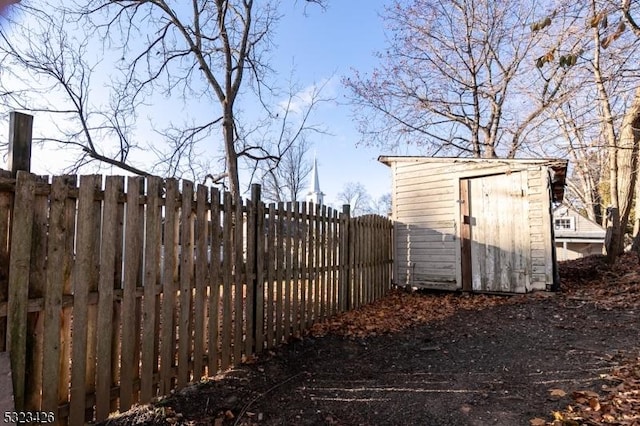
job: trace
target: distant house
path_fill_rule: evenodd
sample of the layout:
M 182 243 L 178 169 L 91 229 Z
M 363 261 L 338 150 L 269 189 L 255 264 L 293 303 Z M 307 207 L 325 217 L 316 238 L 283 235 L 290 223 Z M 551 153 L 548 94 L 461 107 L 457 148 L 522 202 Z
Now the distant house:
M 604 245 L 606 230 L 595 222 L 589 219 L 567 205 L 562 204 L 554 209 L 553 214 L 554 223 L 555 241 L 557 257 L 558 261 L 575 259 L 594 254 L 603 254 Z
M 394 229 L 394 282 L 398 285 L 436 289 L 510 293 L 521 293 L 556 288 L 558 275 L 555 262 L 552 223 L 552 203 L 562 202 L 567 164 L 567 160 L 547 159 L 480 159 L 380 156 L 379 161 L 389 166 L 392 172 L 392 198 Z

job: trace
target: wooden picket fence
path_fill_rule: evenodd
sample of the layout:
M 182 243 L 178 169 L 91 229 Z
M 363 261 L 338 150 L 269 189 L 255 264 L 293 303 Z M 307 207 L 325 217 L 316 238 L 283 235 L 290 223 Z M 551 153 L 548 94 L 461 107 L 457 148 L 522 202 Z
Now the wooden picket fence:
M 96 175 L 41 177 L 19 171 L 16 178 L 0 170 L 0 350 L 10 351 L 16 410 L 54 412 L 58 423 L 75 425 L 106 419 L 111 412 L 128 410 L 134 403 L 143 403 L 238 364 L 246 358 L 301 334 L 315 322 L 382 297 L 391 285 L 392 224 L 387 218 L 372 215 L 352 218 L 346 205 L 341 213 L 328 207 L 296 202 L 264 205 L 258 185 L 253 187 L 251 199 L 233 206 L 230 194 L 184 180 Z

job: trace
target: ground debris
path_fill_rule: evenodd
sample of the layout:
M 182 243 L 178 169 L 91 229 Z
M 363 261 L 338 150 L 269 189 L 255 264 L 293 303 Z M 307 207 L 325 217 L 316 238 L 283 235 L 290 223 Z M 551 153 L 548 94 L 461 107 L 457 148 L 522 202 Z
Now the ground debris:
M 362 306 L 358 309 L 342 313 L 320 323 L 316 323 L 310 330 L 310 334 L 315 337 L 320 337 L 330 333 L 346 337 L 359 338 L 382 335 L 397 332 L 418 325 L 444 319 L 462 310 L 484 309 L 502 304 L 511 303 L 521 300 L 517 297 L 478 295 L 421 291 L 411 292 L 399 289 L 394 289 L 386 296 L 370 304 Z
M 619 257 L 614 265 L 608 265 L 604 256 L 590 256 L 572 261 L 560 262 L 559 267 L 561 279 L 561 288 L 563 295 L 573 300 L 591 301 L 597 307 L 607 309 L 619 308 L 634 309 L 640 307 L 640 265 L 635 253 L 626 253 Z
M 601 377 L 607 382 L 599 393 L 587 390 L 578 390 L 571 392 L 572 404 L 568 405 L 566 409 L 553 413 L 554 420 L 545 424 L 554 426 L 577 425 L 589 425 L 598 426 L 602 425 L 635 426 L 640 425 L 640 357 L 626 359 L 623 364 L 613 369 L 611 373 Z

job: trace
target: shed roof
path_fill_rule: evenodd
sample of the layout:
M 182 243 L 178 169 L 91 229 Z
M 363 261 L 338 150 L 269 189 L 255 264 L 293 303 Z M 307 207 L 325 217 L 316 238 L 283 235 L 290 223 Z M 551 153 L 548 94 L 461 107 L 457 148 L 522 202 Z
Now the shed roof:
M 548 167 L 551 173 L 551 178 L 553 197 L 553 201 L 561 203 L 563 200 L 568 160 L 564 159 L 550 158 L 518 158 L 514 159 L 494 158 L 476 158 L 454 157 L 438 157 L 416 156 L 386 156 L 382 155 L 378 157 L 378 161 L 390 167 L 394 163 L 404 162 L 405 163 L 415 162 L 420 163 L 447 163 L 464 162 L 471 163 L 475 162 L 480 163 L 491 163 L 544 165 Z

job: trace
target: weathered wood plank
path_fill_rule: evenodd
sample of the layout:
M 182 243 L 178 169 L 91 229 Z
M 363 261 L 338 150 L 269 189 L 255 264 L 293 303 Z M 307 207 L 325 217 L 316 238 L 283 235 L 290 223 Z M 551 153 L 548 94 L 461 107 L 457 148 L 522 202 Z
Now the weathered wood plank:
M 89 320 L 88 297 L 89 292 L 93 286 L 91 279 L 94 275 L 94 261 L 93 257 L 95 238 L 95 206 L 93 194 L 100 183 L 100 177 L 95 175 L 81 177 L 78 203 L 77 244 L 77 249 L 73 291 L 74 293 L 72 345 L 72 363 L 70 392 L 70 415 L 69 420 L 71 424 L 83 424 L 86 420 L 85 416 L 86 406 L 86 395 L 89 390 L 87 384 L 92 379 L 87 377 L 89 361 L 86 356 L 90 353 L 89 346 Z
M 193 327 L 192 320 L 192 294 L 194 274 L 194 239 L 193 235 L 194 225 L 192 210 L 193 194 L 193 183 L 187 180 L 182 180 L 182 200 L 180 222 L 181 231 L 180 240 L 180 286 L 178 332 L 178 370 L 177 387 L 182 388 L 191 380 L 189 360 L 192 348 Z
M 7 302 L 8 293 L 9 257 L 9 245 L 11 225 L 11 213 L 13 206 L 14 195 L 15 187 L 13 191 L 0 191 L 0 275 L 3 279 L 0 282 L 0 302 Z M 0 317 L 0 351 L 6 351 L 6 338 L 7 326 L 6 317 Z M 0 177 L 11 178 L 11 172 L 6 170 L 0 170 Z
M 277 219 L 277 227 L 276 236 L 277 240 L 276 247 L 276 260 L 277 264 L 276 269 L 276 281 L 275 279 L 276 290 L 275 323 L 276 333 L 275 331 L 276 344 L 280 344 L 283 340 L 283 283 L 285 276 L 283 269 L 284 263 L 284 243 L 285 239 L 284 214 L 284 202 L 278 202 Z
M 308 241 L 308 228 L 309 228 L 306 202 L 302 202 L 300 205 L 300 248 L 299 278 L 300 296 L 299 305 L 300 309 L 299 322 L 300 329 L 299 330 L 300 335 L 302 335 L 306 327 L 307 315 L 308 310 L 307 307 L 308 272 Z
M 114 291 L 115 264 L 117 244 L 117 232 L 121 230 L 118 226 L 118 195 L 124 184 L 123 178 L 116 176 L 108 176 L 105 183 L 105 198 L 104 203 L 101 235 L 100 272 L 98 288 L 99 294 L 97 314 L 97 330 L 98 336 L 97 340 L 96 361 L 98 365 L 96 379 L 96 420 L 100 421 L 107 418 L 111 409 L 111 389 L 113 385 L 112 378 L 112 348 L 114 328 L 113 323 Z M 59 193 L 54 186 L 52 193 L 52 197 Z
M 31 208 L 33 212 L 33 223 L 30 266 L 29 271 L 29 298 L 43 298 L 46 286 L 46 253 L 48 233 L 48 217 L 49 203 L 47 195 L 36 194 Z M 25 409 L 29 411 L 37 411 L 41 403 L 43 366 L 42 362 L 43 342 L 42 338 L 43 332 L 43 321 L 44 315 L 40 312 L 29 312 L 27 318 L 27 365 L 26 370 L 27 372 L 25 386 L 27 390 L 25 402 Z M 42 184 L 48 184 L 48 176 L 38 176 L 36 182 Z
M 252 185 L 251 198 L 247 203 L 246 232 L 246 297 L 245 330 L 244 353 L 248 356 L 254 353 L 255 321 L 255 307 L 256 273 L 256 257 L 257 249 L 256 242 L 257 204 L 260 196 L 259 189 L 259 185 Z
M 176 293 L 178 289 L 178 237 L 179 233 L 178 200 L 179 195 L 177 179 L 166 179 L 166 190 L 164 214 L 163 251 L 162 313 L 162 323 L 160 343 L 160 366 L 161 364 L 159 390 L 160 394 L 168 394 L 173 387 L 175 356 L 177 350 L 176 335 Z
M 234 206 L 234 226 L 233 230 L 234 238 L 234 272 L 233 276 L 234 288 L 234 330 L 233 359 L 234 365 L 239 365 L 242 361 L 244 326 L 244 285 L 246 281 L 246 274 L 242 273 L 245 268 L 243 251 L 244 241 L 244 234 L 243 230 L 244 226 L 242 200 L 239 204 Z
M 284 287 L 284 304 L 283 308 L 284 312 L 284 335 L 286 340 L 292 333 L 292 329 L 291 325 L 292 321 L 292 290 L 295 285 L 292 269 L 292 239 L 295 232 L 295 228 L 292 222 L 293 207 L 291 202 L 287 202 L 286 205 L 283 219 L 286 232 L 284 244 L 284 274 L 285 278 Z
M 208 215 L 208 191 L 206 186 L 202 185 L 198 185 L 197 189 L 196 204 L 196 221 L 195 244 L 196 255 L 195 272 L 194 320 L 194 347 L 193 352 L 194 374 L 194 380 L 197 380 L 204 376 L 205 328 L 205 310 L 207 298 L 207 291 L 208 281 L 207 277 L 208 271 L 207 241 L 209 216 Z
M 21 170 L 17 175 L 14 212 L 21 212 L 13 215 L 9 271 L 8 296 L 8 312 L 7 349 L 10 353 L 14 393 L 14 400 L 16 411 L 24 410 L 25 400 L 27 333 L 27 312 L 29 280 L 29 268 L 31 260 L 31 251 L 33 224 L 33 211 L 31 207 L 35 198 L 35 176 Z
M 330 302 L 329 307 L 329 315 L 335 315 L 338 311 L 338 305 L 337 307 L 338 296 L 337 292 L 339 276 L 338 275 L 338 266 L 339 268 L 338 257 L 339 240 L 338 237 L 338 220 L 337 211 L 333 209 L 330 210 L 331 215 L 330 230 L 330 275 L 329 298 Z
M 97 176 L 94 185 L 92 197 L 92 209 L 93 215 L 91 226 L 92 243 L 89 249 L 90 253 L 90 264 L 91 262 L 90 274 L 86 277 L 88 285 L 89 294 L 98 293 L 100 264 L 100 243 L 102 216 L 102 200 L 96 198 L 96 194 L 103 195 L 102 186 L 103 176 Z M 86 393 L 91 397 L 95 397 L 97 366 L 96 362 L 97 340 L 97 324 L 98 308 L 97 304 L 90 304 L 87 308 L 87 349 L 86 358 L 87 362 L 86 377 Z M 93 404 L 89 401 L 90 408 L 86 411 L 85 416 L 92 419 L 95 415 Z
M 64 277 L 64 269 L 59 266 L 64 263 L 65 235 L 65 207 L 67 187 L 64 177 L 54 177 L 52 184 L 51 203 L 49 223 L 49 233 L 47 253 L 48 268 L 44 307 L 43 364 L 47 366 L 42 375 L 42 411 L 51 411 L 57 414 L 58 402 L 58 382 L 60 378 L 61 360 L 60 334 L 61 328 L 62 301 Z
M 301 281 L 299 269 L 300 261 L 299 255 L 300 241 L 299 237 L 301 230 L 300 215 L 299 213 L 300 205 L 297 201 L 293 202 L 292 231 L 292 278 L 293 282 L 292 289 L 292 335 L 296 336 L 300 336 L 300 306 L 299 302 L 300 298 L 300 291 Z
M 66 296 L 72 297 L 73 289 L 73 273 L 75 265 L 74 246 L 75 248 L 76 226 L 77 199 L 67 198 L 65 204 L 65 234 L 63 262 L 62 266 L 63 270 L 63 297 Z M 68 402 L 70 393 L 69 386 L 71 379 L 70 374 L 71 348 L 72 306 L 63 307 L 60 331 L 60 377 L 58 385 L 58 391 L 59 403 L 64 403 Z M 64 178 L 68 186 L 68 191 L 77 190 L 77 176 L 73 175 Z M 67 421 L 68 417 L 58 416 L 59 420 L 63 423 Z
M 314 273 L 313 272 L 314 280 L 314 316 L 313 323 L 320 321 L 321 311 L 321 307 L 323 303 L 323 299 L 321 299 L 322 281 L 320 269 L 323 250 L 322 246 L 323 236 L 321 232 L 321 223 L 324 218 L 320 216 L 322 211 L 321 207 L 318 203 L 315 207 L 314 231 L 315 235 L 314 241 L 315 245 L 314 250 L 315 250 Z
M 223 223 L 223 301 L 222 314 L 222 337 L 221 360 L 221 369 L 225 371 L 231 364 L 231 352 L 233 329 L 232 330 L 233 316 L 232 293 L 233 250 L 232 242 L 233 222 L 233 210 L 231 194 L 225 191 L 223 209 L 224 214 Z
M 213 376 L 219 370 L 220 354 L 220 299 L 221 277 L 221 244 L 220 239 L 221 235 L 220 218 L 220 194 L 217 189 L 211 188 L 211 227 L 210 231 L 211 239 L 210 278 L 208 317 L 208 372 L 209 376 Z
M 115 229 L 115 240 L 114 244 L 116 248 L 115 253 L 113 280 L 112 284 L 114 289 L 114 294 L 122 294 L 123 276 L 123 264 L 124 252 L 123 248 L 124 238 L 125 205 L 126 197 L 124 189 L 125 185 L 124 177 L 119 177 L 116 184 L 117 190 L 117 197 Z M 111 342 L 111 383 L 114 385 L 120 383 L 120 365 L 122 318 L 122 307 L 121 303 L 114 303 L 113 306 Z M 118 410 L 118 401 L 117 394 L 112 393 L 110 411 L 113 412 Z
M 161 212 L 159 200 L 162 187 L 160 178 L 152 176 L 147 178 L 147 199 L 145 215 L 144 256 L 143 291 L 141 354 L 141 367 L 140 402 L 146 403 L 156 396 L 156 383 L 154 383 L 154 376 L 158 371 L 158 361 L 157 357 L 158 336 L 156 332 L 156 323 L 160 318 L 156 318 L 157 306 L 157 300 L 156 296 L 157 290 L 161 237 Z
M 207 254 L 207 239 L 209 223 L 208 210 L 209 195 L 206 186 L 202 185 L 198 185 L 196 193 L 196 212 L 195 235 L 195 291 L 193 301 L 193 379 L 198 380 L 204 376 L 204 369 L 205 321 L 204 317 L 207 298 L 207 275 L 209 267 L 209 260 Z
M 276 232 L 275 204 L 271 203 L 268 208 L 267 250 L 266 256 L 267 266 L 267 285 L 265 301 L 267 310 L 266 317 L 266 336 L 267 348 L 273 347 L 275 339 L 274 312 L 274 296 L 276 277 L 276 273 L 275 268 L 276 264 L 275 247 Z
M 265 248 L 265 207 L 263 201 L 257 202 L 257 217 L 256 230 L 257 228 L 256 241 L 257 250 L 256 268 L 255 313 L 255 338 L 256 352 L 259 353 L 264 349 L 264 316 L 265 312 L 264 308 L 265 300 L 264 294 L 265 288 L 265 258 L 264 254 Z
M 320 242 L 321 252 L 320 266 L 322 271 L 321 274 L 321 293 L 322 297 L 321 300 L 320 318 L 323 319 L 327 317 L 330 305 L 329 291 L 328 287 L 329 277 L 329 273 L 327 269 L 331 249 L 329 239 L 329 226 L 330 216 L 325 205 L 323 205 L 321 211 L 321 217 L 322 217 L 320 233 L 322 237 Z
M 139 230 L 143 224 L 138 201 L 143 183 L 143 179 L 139 177 L 128 177 L 127 182 L 127 195 L 125 233 L 125 259 L 123 287 L 122 316 L 121 368 L 120 373 L 120 411 L 127 411 L 137 399 L 137 393 L 134 389 L 134 381 L 139 375 L 139 366 L 136 362 L 136 351 L 139 347 L 139 331 L 137 327 L 138 320 L 136 316 L 136 289 L 139 277 L 139 270 L 142 259 L 142 242 Z

